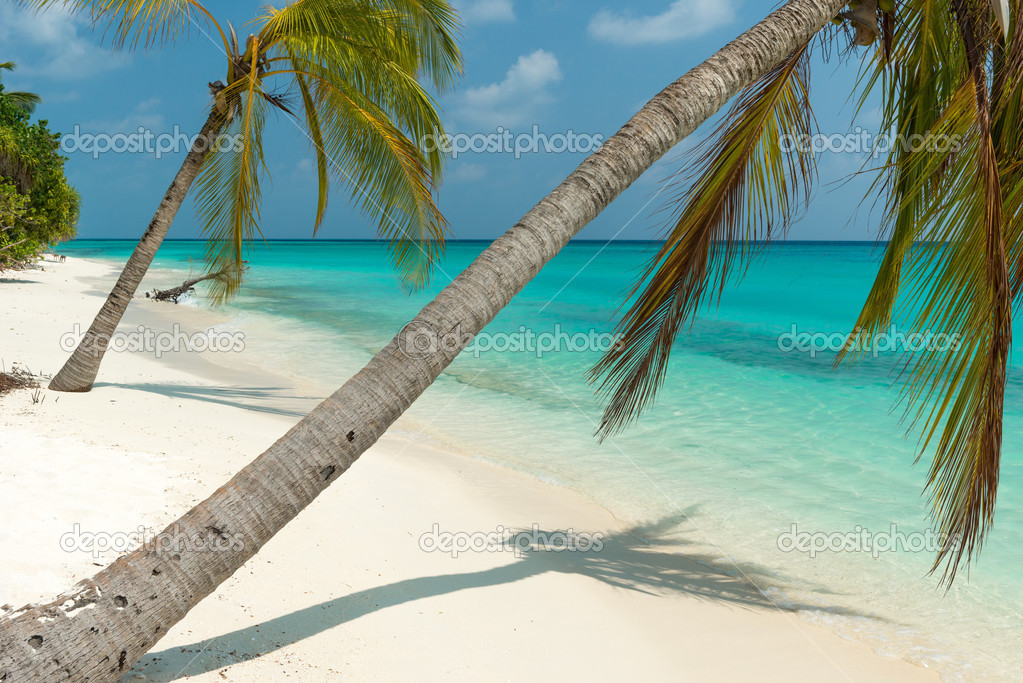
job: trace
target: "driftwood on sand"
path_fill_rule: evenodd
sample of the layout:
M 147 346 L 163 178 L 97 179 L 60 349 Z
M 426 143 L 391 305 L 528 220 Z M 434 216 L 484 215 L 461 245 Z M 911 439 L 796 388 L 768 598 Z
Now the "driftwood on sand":
M 187 279 L 179 286 L 164 290 L 153 289 L 152 292 L 147 292 L 145 297 L 154 299 L 158 301 L 170 301 L 177 303 L 179 297 L 194 289 L 195 285 L 204 281 L 219 277 L 220 273 L 213 273 L 194 278 Z
M 13 364 L 9 372 L 7 371 L 4 363 L 0 362 L 0 395 L 19 389 L 33 389 L 39 387 L 39 381 L 49 378 L 45 375 L 36 375 L 31 370 L 16 363 Z M 33 400 L 35 404 L 39 400 Z
M 178 304 L 178 298 L 186 293 L 193 290 L 196 285 L 205 281 L 217 279 L 224 276 L 224 271 L 219 271 L 214 273 L 208 273 L 201 276 L 187 279 L 179 286 L 164 290 L 153 289 L 152 291 L 145 294 L 146 297 L 159 301 L 171 301 Z

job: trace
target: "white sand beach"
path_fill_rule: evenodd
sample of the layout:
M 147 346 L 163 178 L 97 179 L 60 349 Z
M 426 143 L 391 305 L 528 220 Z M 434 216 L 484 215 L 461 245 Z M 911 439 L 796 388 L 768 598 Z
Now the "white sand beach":
M 244 567 L 170 631 L 124 680 L 201 681 L 452 680 L 937 681 L 938 673 L 909 662 L 887 658 L 777 607 L 752 587 L 691 559 L 682 547 L 649 543 L 655 532 L 632 520 L 620 520 L 583 496 L 418 439 L 400 424 Z M 18 390 L 0 398 L 0 603 L 12 608 L 52 597 L 117 558 L 118 551 L 67 550 L 71 532 L 131 535 L 141 529 L 161 530 L 277 439 L 320 399 L 311 388 L 268 370 L 253 352 L 205 354 L 108 353 L 95 388 L 88 394 L 64 394 Z M 0 355 L 8 371 L 15 362 L 37 373 L 56 373 L 67 354 L 58 342 L 76 323 L 86 328 L 117 274 L 108 265 L 71 258 L 63 263 L 45 262 L 40 269 L 0 275 L 4 317 L 0 330 Z M 425 552 L 420 538 L 436 527 L 443 532 L 487 533 L 506 528 L 600 534 L 600 550 L 577 552 Z M 221 321 L 216 312 L 137 299 L 129 309 L 121 328 L 204 330 Z

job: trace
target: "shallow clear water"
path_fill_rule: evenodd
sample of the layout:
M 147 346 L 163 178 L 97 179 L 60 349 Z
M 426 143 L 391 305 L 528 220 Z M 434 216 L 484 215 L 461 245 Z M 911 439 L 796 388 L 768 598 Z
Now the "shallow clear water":
M 891 533 L 893 525 L 914 544 L 927 528 L 927 499 L 921 495 L 928 455 L 914 467 L 916 438 L 892 411 L 894 358 L 882 354 L 833 371 L 831 354 L 811 355 L 779 348 L 779 337 L 792 330 L 844 334 L 851 328 L 880 258 L 873 245 L 838 243 L 791 243 L 777 246 L 751 268 L 743 284 L 726 291 L 719 308 L 710 308 L 676 346 L 666 384 L 655 407 L 624 435 L 597 445 L 592 435 L 602 410 L 584 376 L 600 354 L 594 351 L 463 353 L 409 413 L 409 424 L 461 450 L 585 492 L 620 516 L 652 524 L 682 520 L 681 531 L 696 553 L 734 573 L 741 573 L 781 604 L 799 607 L 805 617 L 867 642 L 881 651 L 940 667 L 948 679 L 1012 679 L 1023 676 L 1023 410 L 1023 376 L 1016 362 L 1009 379 L 1000 489 L 995 527 L 977 565 L 947 595 L 927 573 L 934 555 L 928 550 L 879 552 L 784 552 L 786 532 Z M 253 249 L 246 287 L 225 312 L 244 330 L 253 353 L 269 354 L 275 369 L 314 382 L 326 395 L 356 371 L 487 245 L 480 242 L 454 243 L 427 293 L 402 295 L 383 245 L 363 242 L 275 242 Z M 572 243 L 496 318 L 487 333 L 517 333 L 522 325 L 537 334 L 610 333 L 616 304 L 654 247 L 648 243 Z M 133 245 L 127 242 L 79 241 L 60 250 L 70 255 L 124 261 Z M 203 256 L 198 242 L 167 242 L 159 253 L 154 267 L 182 269 Z

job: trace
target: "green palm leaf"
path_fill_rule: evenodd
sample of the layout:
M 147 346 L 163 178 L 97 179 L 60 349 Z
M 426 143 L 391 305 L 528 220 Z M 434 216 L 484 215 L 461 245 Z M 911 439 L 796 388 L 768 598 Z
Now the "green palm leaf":
M 835 361 L 836 365 L 844 360 L 849 351 L 870 348 L 870 339 L 888 327 L 900 285 L 904 261 L 915 242 L 926 237 L 923 215 L 928 194 L 925 183 L 935 180 L 945 168 L 943 163 L 931 169 L 932 177 L 918 177 L 920 166 L 913 154 L 924 155 L 943 142 L 932 129 L 951 98 L 959 91 L 965 66 L 965 55 L 948 37 L 947 18 L 951 11 L 947 0 L 922 0 L 903 10 L 903 21 L 894 37 L 891 60 L 886 63 L 876 63 L 870 78 L 863 83 L 861 105 L 879 82 L 885 82 L 880 130 L 894 132 L 897 136 L 882 173 L 869 189 L 868 196 L 877 193 L 888 198 L 887 215 L 882 231 L 888 238 L 881 266 L 852 332 Z M 889 64 L 897 65 L 895 75 L 889 75 Z
M 395 263 L 407 286 L 414 289 L 424 285 L 443 244 L 446 224 L 433 199 L 433 178 L 429 164 L 419 146 L 392 123 L 383 111 L 361 93 L 343 83 L 334 84 L 321 80 L 313 84 L 313 100 L 322 103 L 320 120 L 324 128 L 324 145 L 336 174 L 365 212 L 377 218 L 379 233 L 392 241 Z
M 299 73 L 294 76 L 302 98 L 303 109 L 306 119 L 306 127 L 311 140 L 316 160 L 318 187 L 317 205 L 313 230 L 314 236 L 321 225 L 328 202 L 329 192 L 329 177 L 330 171 L 324 142 L 322 129 L 316 109 L 316 104 L 310 91 L 307 79 Z
M 279 75 L 294 78 L 304 107 L 303 121 L 316 156 L 319 195 L 315 228 L 320 225 L 326 205 L 328 176 L 333 175 L 366 214 L 376 219 L 379 233 L 392 242 L 395 264 L 409 290 L 424 286 L 444 243 L 446 224 L 433 198 L 441 177 L 443 159 L 439 145 L 429 143 L 444 135 L 436 104 L 420 83 L 420 77 L 429 77 L 437 88 L 445 88 L 460 69 L 460 57 L 450 36 L 454 29 L 454 16 L 445 2 L 327 2 L 323 0 L 303 0 L 280 10 L 268 9 L 259 38 L 270 66 L 265 78 Z
M 196 205 L 204 226 L 204 234 L 207 239 L 207 261 L 209 273 L 222 273 L 221 277 L 211 280 L 210 293 L 215 303 L 222 303 L 236 292 L 244 269 L 243 246 L 252 240 L 258 231 L 261 194 L 259 177 L 266 169 L 262 146 L 262 136 L 270 104 L 259 89 L 256 79 L 249 78 L 229 86 L 226 97 L 238 101 L 237 113 L 228 124 L 220 141 L 206 159 L 196 181 Z
M 638 295 L 617 327 L 621 341 L 591 370 L 592 379 L 603 378 L 599 389 L 610 398 L 598 431 L 602 438 L 627 426 L 653 400 L 666 372 L 670 350 L 683 325 L 692 320 L 700 306 L 722 290 L 730 275 L 743 272 L 758 249 L 757 240 L 770 240 L 786 230 L 801 202 L 809 200 L 809 187 L 816 172 L 815 157 L 796 141 L 808 139 L 816 127 L 809 104 L 808 45 L 803 46 L 740 96 L 711 140 L 695 150 L 689 179 L 695 178 L 686 200 L 666 240 L 631 294 Z
M 1005 197 L 993 122 L 987 68 L 989 62 L 986 24 L 967 3 L 952 3 L 969 69 L 960 90 L 952 99 L 935 129 L 964 141 L 960 152 L 948 155 L 931 153 L 918 159 L 923 179 L 940 175 L 941 181 L 933 189 L 922 182 L 910 190 L 925 197 L 926 209 L 920 223 L 929 231 L 930 243 L 914 252 L 908 307 L 916 312 L 916 329 L 953 338 L 959 342 L 950 350 L 932 346 L 912 358 L 903 394 L 914 420 L 924 420 L 923 448 L 938 436 L 928 480 L 937 528 L 951 541 L 940 550 L 934 568 L 945 565 L 943 580 L 951 584 L 958 570 L 979 552 L 993 519 L 1001 451 L 1003 402 L 1011 337 L 1012 292 L 1009 264 L 1020 264 L 1022 244 L 1008 240 Z

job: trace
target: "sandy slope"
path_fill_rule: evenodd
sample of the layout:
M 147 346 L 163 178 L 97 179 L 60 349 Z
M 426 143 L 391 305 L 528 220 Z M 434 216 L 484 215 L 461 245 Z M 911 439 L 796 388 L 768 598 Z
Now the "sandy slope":
M 344 676 L 356 680 L 746 680 L 825 681 L 938 680 L 934 673 L 905 662 L 885 658 L 776 608 L 746 584 L 711 570 L 667 544 L 649 543 L 659 535 L 653 525 L 635 528 L 579 495 L 464 456 L 432 449 L 412 435 L 388 435 L 327 492 L 163 639 L 126 680 L 328 680 Z M 129 533 L 162 528 L 269 445 L 318 400 L 311 391 L 265 371 L 251 354 L 171 354 L 158 361 L 150 354 L 108 354 L 97 388 L 82 396 L 43 391 L 44 401 L 33 405 L 30 392 L 20 391 L 0 399 L 0 604 L 18 605 L 54 595 L 118 556 L 116 552 L 67 551 L 61 547 L 86 544 L 67 532 Z M 100 304 L 100 289 L 116 275 L 103 265 L 70 258 L 67 263 L 46 263 L 43 270 L 4 275 L 0 288 L 5 313 L 0 328 L 0 358 L 8 365 L 18 361 L 38 372 L 55 373 L 66 354 L 58 342 L 75 321 L 86 327 Z M 469 552 L 458 555 L 423 551 L 421 537 L 435 527 L 442 532 L 496 532 L 501 528 L 602 534 L 600 552 Z M 187 330 L 204 330 L 219 320 L 211 313 L 186 307 L 135 301 L 121 329 L 144 325 L 161 332 L 177 321 Z

